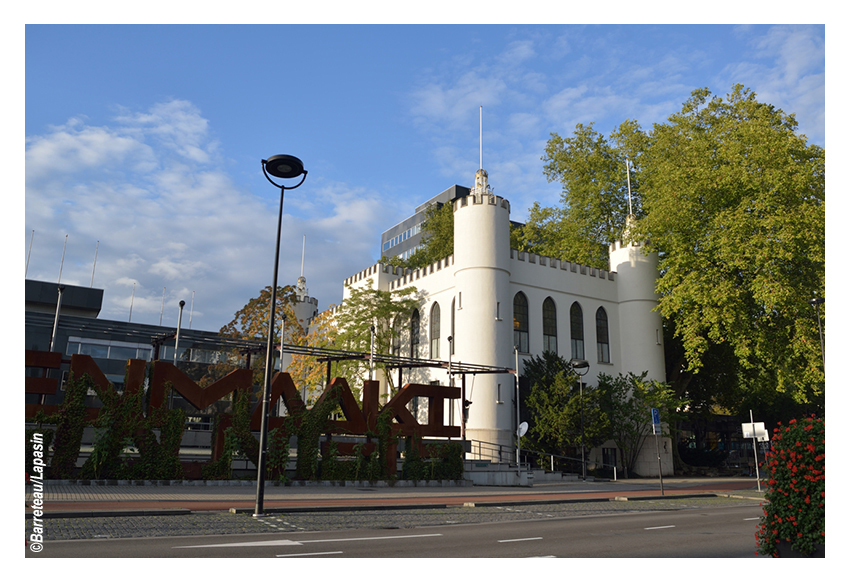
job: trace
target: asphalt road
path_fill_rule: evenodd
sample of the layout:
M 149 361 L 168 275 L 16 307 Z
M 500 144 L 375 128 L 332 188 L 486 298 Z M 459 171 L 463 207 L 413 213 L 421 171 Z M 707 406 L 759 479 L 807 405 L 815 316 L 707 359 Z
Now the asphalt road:
M 482 508 L 478 507 L 371 512 L 367 511 L 283 514 L 260 518 L 230 514 L 137 517 L 136 537 L 120 537 L 119 530 L 134 535 L 128 524 L 112 533 L 73 541 L 49 535 L 40 554 L 26 553 L 31 557 L 119 557 L 132 558 L 169 557 L 192 558 L 234 557 L 461 558 L 587 557 L 592 558 L 631 557 L 755 557 L 755 531 L 762 512 L 757 501 L 697 497 L 693 499 L 614 502 L 549 504 Z M 192 531 L 204 517 L 237 530 L 224 535 L 205 529 Z M 78 518 L 74 536 L 85 537 L 85 527 L 100 527 L 91 520 L 116 518 Z M 156 520 L 171 520 L 187 529 L 163 528 Z M 61 526 L 56 519 L 47 524 L 56 534 Z M 158 529 L 143 530 L 145 524 Z

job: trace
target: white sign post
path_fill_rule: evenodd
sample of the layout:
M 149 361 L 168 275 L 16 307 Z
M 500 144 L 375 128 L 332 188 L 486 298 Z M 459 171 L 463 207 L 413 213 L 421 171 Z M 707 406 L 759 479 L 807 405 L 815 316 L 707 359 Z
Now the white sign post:
M 742 423 L 742 430 L 744 438 L 753 438 L 753 444 L 758 491 L 761 492 L 760 483 L 760 474 L 758 462 L 758 447 L 757 442 L 765 442 L 769 441 L 767 430 L 765 428 L 764 423 L 754 423 L 752 412 L 750 409 L 750 423 Z
M 661 433 L 661 425 L 659 411 L 657 408 L 651 408 L 651 415 L 652 419 L 653 433 L 655 436 L 655 440 L 658 464 L 661 493 L 662 497 L 664 494 L 664 490 L 662 472 L 662 466 L 658 441 L 659 434 Z

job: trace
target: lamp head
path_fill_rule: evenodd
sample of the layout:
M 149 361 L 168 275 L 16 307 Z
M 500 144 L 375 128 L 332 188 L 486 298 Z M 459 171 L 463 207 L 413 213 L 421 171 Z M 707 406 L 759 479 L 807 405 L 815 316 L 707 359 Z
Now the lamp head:
M 585 375 L 589 370 L 589 363 L 585 360 L 576 358 L 572 358 L 568 363 L 569 368 L 574 372 L 580 376 Z
M 306 173 L 302 161 L 296 157 L 289 155 L 275 155 L 266 160 L 263 160 L 263 164 L 267 173 L 278 178 L 288 179 L 297 177 Z

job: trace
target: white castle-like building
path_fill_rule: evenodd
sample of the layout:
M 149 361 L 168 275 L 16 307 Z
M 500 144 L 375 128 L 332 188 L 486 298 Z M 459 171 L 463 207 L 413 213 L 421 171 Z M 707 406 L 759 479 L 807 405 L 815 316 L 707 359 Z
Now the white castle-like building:
M 608 271 L 510 249 L 510 201 L 492 193 L 485 170 L 479 169 L 469 194 L 452 200 L 454 219 L 454 255 L 413 272 L 378 263 L 344 280 L 344 302 L 352 289 L 368 285 L 388 292 L 414 285 L 420 298 L 420 306 L 403 325 L 401 343 L 393 349 L 401 355 L 515 369 L 517 345 L 520 372 L 523 360 L 550 350 L 567 359 L 578 358 L 589 362 L 589 370 L 583 377 L 585 384 L 595 384 L 598 374 L 648 373 L 648 379 L 666 380 L 660 315 L 656 311 L 657 256 L 643 253 L 642 245 L 616 242 L 610 246 L 610 271 Z M 468 385 L 466 398 L 471 401 L 466 424 L 466 439 L 510 447 L 515 446 L 516 418 L 514 378 L 509 374 L 480 374 Z M 445 369 L 418 368 L 404 382 L 448 384 L 449 380 Z M 654 443 L 648 443 L 635 469 L 641 475 L 657 475 L 659 467 Z M 660 449 L 663 474 L 673 474 L 671 444 L 666 438 Z M 589 461 L 609 462 L 614 444 L 610 442 L 590 452 Z M 459 425 L 461 402 L 456 402 L 455 409 L 447 413 L 449 423 Z

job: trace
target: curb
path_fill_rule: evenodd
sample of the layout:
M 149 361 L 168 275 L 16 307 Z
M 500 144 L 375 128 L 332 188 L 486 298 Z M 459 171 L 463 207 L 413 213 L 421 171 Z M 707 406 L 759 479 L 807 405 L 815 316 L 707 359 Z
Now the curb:
M 264 515 L 286 513 L 352 512 L 357 511 L 392 511 L 396 510 L 468 507 L 490 507 L 536 505 L 566 504 L 596 502 L 610 502 L 697 498 L 724 497 L 761 501 L 757 498 L 748 496 L 708 493 L 653 496 L 625 496 L 594 498 L 536 500 L 494 501 L 451 503 L 442 502 L 411 504 L 351 505 L 282 507 L 264 508 Z M 67 511 L 52 512 L 42 515 L 41 519 L 103 517 L 151 516 L 184 515 L 214 513 L 224 513 L 224 510 L 155 509 L 121 510 L 104 509 L 102 510 Z M 230 508 L 227 513 L 236 514 L 253 513 L 254 508 Z M 32 511 L 26 513 L 26 519 L 32 519 Z
M 473 480 L 463 479 L 456 480 L 401 480 L 389 481 L 385 480 L 375 481 L 362 480 L 356 481 L 322 480 L 314 481 L 294 480 L 283 483 L 271 480 L 265 481 L 264 487 L 298 488 L 305 487 L 326 487 L 330 488 L 347 487 L 394 488 L 419 487 L 473 487 Z M 54 486 L 85 486 L 100 487 L 123 486 L 183 486 L 206 487 L 257 487 L 257 480 L 120 480 L 57 479 L 43 481 L 43 486 L 47 488 Z M 33 486 L 27 484 L 28 489 Z

